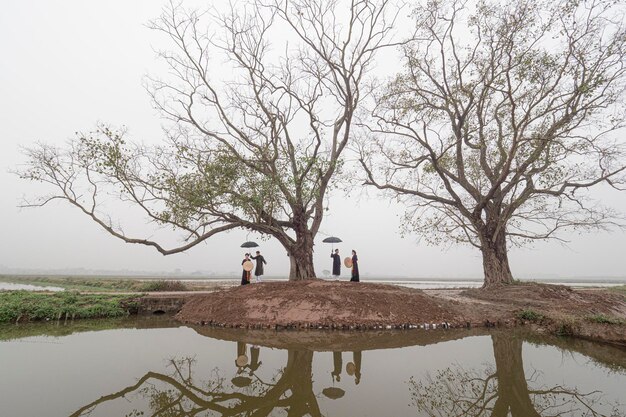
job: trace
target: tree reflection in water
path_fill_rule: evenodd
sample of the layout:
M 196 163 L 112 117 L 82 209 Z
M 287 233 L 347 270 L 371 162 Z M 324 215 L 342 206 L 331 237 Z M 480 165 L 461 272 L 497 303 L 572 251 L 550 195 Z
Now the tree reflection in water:
M 248 364 L 236 363 L 238 374 L 244 369 L 248 368 L 253 378 L 250 384 L 244 387 L 230 386 L 225 379 L 217 375 L 209 381 L 204 382 L 194 381 L 193 374 L 194 359 L 188 358 L 170 361 L 168 368 L 172 370 L 169 374 L 149 372 L 135 384 L 115 393 L 102 397 L 76 411 L 71 417 L 85 416 L 90 414 L 98 405 L 121 398 L 133 393 L 138 393 L 148 400 L 153 415 L 166 417 L 175 416 L 191 416 L 212 415 L 227 416 L 250 415 L 261 417 L 270 415 L 276 408 L 288 410 L 288 416 L 321 416 L 316 396 L 313 390 L 312 367 L 313 351 L 301 350 L 289 350 L 286 366 L 270 381 L 263 381 L 254 375 L 254 371 Z M 130 417 L 144 415 L 141 411 L 135 410 L 126 416 Z M 241 344 L 238 344 L 238 357 L 241 357 Z
M 424 380 L 410 379 L 410 386 L 413 403 L 419 410 L 429 416 L 446 417 L 478 417 L 487 416 L 496 417 L 583 416 L 626 416 L 625 412 L 619 409 L 624 405 L 616 404 L 610 406 L 602 403 L 602 395 L 599 391 L 581 392 L 576 389 L 558 385 L 550 387 L 539 385 L 540 372 L 535 371 L 527 378 L 524 371 L 522 356 L 522 338 L 500 333 L 491 335 L 495 360 L 495 371 L 490 365 L 483 370 L 465 369 L 460 365 L 449 367 L 433 376 L 428 373 Z M 609 411 L 603 413 L 596 410 L 601 408 Z
M 446 332 L 381 334 L 378 340 L 374 340 L 374 334 L 365 333 L 335 334 L 336 339 L 346 338 L 329 345 L 328 334 L 271 333 L 253 332 L 245 334 L 254 345 L 241 341 L 243 334 L 210 329 L 211 335 L 236 342 L 236 353 L 233 365 L 234 376 L 231 380 L 221 375 L 223 370 L 215 369 L 208 382 L 194 378 L 194 360 L 189 358 L 170 360 L 166 373 L 148 372 L 134 384 L 114 393 L 102 397 L 76 411 L 71 417 L 86 416 L 104 412 L 99 407 L 118 400 L 142 399 L 146 401 L 145 409 L 131 411 L 126 417 L 150 415 L 163 417 L 180 416 L 245 416 L 258 417 L 274 415 L 285 415 L 289 417 L 322 416 L 318 400 L 353 401 L 355 397 L 344 396 L 345 391 L 334 384 L 339 381 L 348 380 L 353 390 L 360 390 L 362 353 L 359 348 L 375 349 L 425 345 L 466 337 L 468 333 Z M 454 417 L 468 416 L 479 417 L 596 416 L 626 416 L 624 412 L 605 403 L 600 392 L 582 392 L 562 386 L 542 386 L 540 373 L 534 372 L 527 377 L 524 372 L 522 354 L 523 337 L 508 332 L 490 334 L 496 366 L 483 369 L 466 369 L 459 365 L 450 367 L 422 380 L 410 379 L 410 393 L 418 415 Z M 262 365 L 263 349 L 259 347 L 270 335 L 277 348 L 284 346 L 278 338 L 303 338 L 298 346 L 290 345 L 285 365 L 265 380 L 255 374 Z M 334 353 L 326 371 L 333 381 L 333 386 L 313 391 L 313 348 Z M 370 397 L 379 401 L 381 392 L 403 384 L 400 380 L 395 381 L 391 372 L 387 379 L 380 379 L 380 388 L 370 386 Z M 388 403 L 388 415 L 396 415 L 405 404 Z M 578 346 L 579 351 L 590 352 L 593 358 L 598 352 L 598 345 Z M 352 352 L 352 361 L 345 365 L 345 378 L 343 356 L 347 352 Z M 622 351 L 612 352 L 621 358 Z

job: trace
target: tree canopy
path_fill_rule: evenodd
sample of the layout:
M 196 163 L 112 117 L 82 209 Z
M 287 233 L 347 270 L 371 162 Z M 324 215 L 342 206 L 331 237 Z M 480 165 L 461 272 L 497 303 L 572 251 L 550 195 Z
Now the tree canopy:
M 392 194 L 407 205 L 405 228 L 419 233 L 427 240 L 436 244 L 446 240 L 470 244 L 482 250 L 486 286 L 513 282 L 508 260 L 507 242 L 524 244 L 537 239 L 559 238 L 558 232 L 564 229 L 590 230 L 620 224 L 620 214 L 589 199 L 588 188 L 601 184 L 623 191 L 626 181 L 625 142 L 616 132 L 623 132 L 625 119 L 626 53 L 624 6 L 612 1 L 538 1 L 516 0 L 511 2 L 443 0 L 428 2 L 414 11 L 415 35 L 403 48 L 403 70 L 379 93 L 360 158 L 366 183 Z
M 354 113 L 368 93 L 368 73 L 378 50 L 390 45 L 390 34 L 396 16 L 390 13 L 389 0 L 314 1 L 248 0 L 225 13 L 189 11 L 172 2 L 149 27 L 168 38 L 173 49 L 158 52 L 170 72 L 166 78 L 149 78 L 148 90 L 158 109 L 169 122 L 163 146 L 149 147 L 129 140 L 125 131 L 102 125 L 95 132 L 80 134 L 65 149 L 43 145 L 26 150 L 29 161 L 22 177 L 51 184 L 56 192 L 32 203 L 39 206 L 56 199 L 67 200 L 113 235 L 125 241 L 152 246 L 165 255 L 184 251 L 216 234 L 239 227 L 276 238 L 291 256 L 291 279 L 315 277 L 312 259 L 314 238 L 318 232 L 326 209 L 325 197 L 341 172 L 344 152 L 350 140 Z M 141 210 L 154 223 L 184 232 L 184 243 L 171 249 L 153 240 L 128 236 L 110 220 L 110 213 L 104 212 L 101 200 L 111 193 Z

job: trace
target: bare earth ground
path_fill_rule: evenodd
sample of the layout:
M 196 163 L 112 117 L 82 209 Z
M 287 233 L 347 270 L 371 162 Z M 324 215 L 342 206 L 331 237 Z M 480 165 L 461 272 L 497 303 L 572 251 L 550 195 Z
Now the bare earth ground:
M 626 346 L 626 299 L 623 295 L 603 290 L 574 290 L 565 286 L 541 284 L 514 285 L 488 290 L 419 290 L 390 285 L 316 280 L 294 282 L 269 282 L 225 289 L 206 294 L 190 295 L 176 319 L 188 323 L 221 327 L 262 328 L 304 328 L 369 329 L 414 328 L 453 327 L 480 327 L 529 325 L 539 331 L 577 336 Z M 622 322 L 622 324 L 602 324 L 591 321 L 590 317 L 600 314 Z M 519 315 L 523 310 L 537 313 L 540 317 L 530 321 L 521 319 Z

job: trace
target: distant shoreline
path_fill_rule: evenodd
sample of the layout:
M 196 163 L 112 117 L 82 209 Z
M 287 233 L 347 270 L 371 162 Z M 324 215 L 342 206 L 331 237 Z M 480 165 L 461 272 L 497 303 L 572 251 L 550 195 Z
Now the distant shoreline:
M 62 278 L 142 280 L 166 280 L 193 281 L 227 281 L 240 279 L 240 275 L 217 275 L 207 276 L 180 274 L 118 274 L 112 273 L 108 274 L 83 274 L 61 273 L 0 273 L 0 280 L 4 281 L 9 278 L 43 278 L 47 277 Z M 531 278 L 523 277 L 518 279 L 524 282 L 533 282 L 557 284 L 611 284 L 621 285 L 626 284 L 626 276 L 614 277 L 587 277 L 561 277 Z M 362 279 L 367 282 L 382 282 L 386 283 L 399 282 L 477 282 L 483 283 L 483 279 L 479 277 L 417 277 L 395 276 L 385 277 L 373 275 L 361 274 Z M 270 281 L 286 281 L 287 277 L 267 275 L 263 278 Z M 349 275 L 340 276 L 340 280 L 349 279 Z M 320 276 L 319 279 L 334 280 L 330 277 Z

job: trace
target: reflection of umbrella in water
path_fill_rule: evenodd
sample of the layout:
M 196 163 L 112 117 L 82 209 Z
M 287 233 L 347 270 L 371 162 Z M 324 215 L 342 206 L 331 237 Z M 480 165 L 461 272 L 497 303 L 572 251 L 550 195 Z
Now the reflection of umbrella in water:
M 332 251 L 334 247 L 334 243 L 339 243 L 343 241 L 340 238 L 332 236 L 326 238 L 322 241 L 325 243 L 330 243 L 332 244 L 331 249 Z
M 251 378 L 242 376 L 236 376 L 238 377 L 234 377 L 231 381 L 233 385 L 240 388 L 245 387 L 251 384 L 252 380 Z
M 345 391 L 342 389 L 335 387 L 329 387 L 322 390 L 323 395 L 330 399 L 337 399 L 342 397 L 345 395 Z
M 240 247 L 245 248 L 249 248 L 256 247 L 260 246 L 255 242 L 251 241 L 245 241 Z

